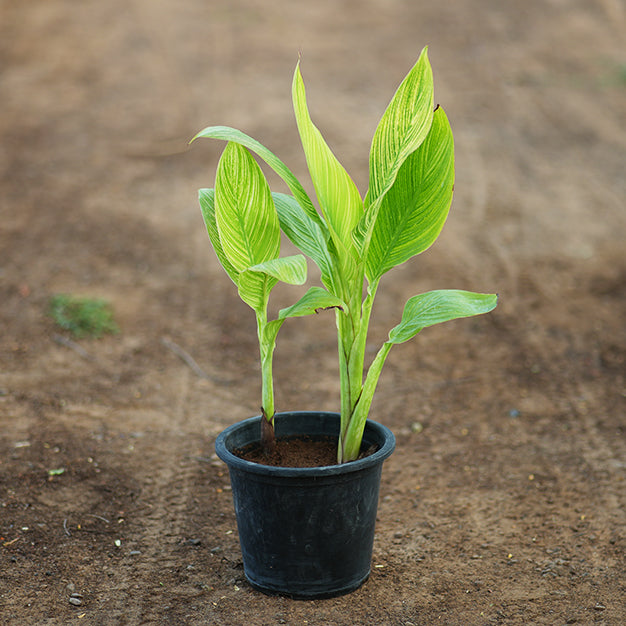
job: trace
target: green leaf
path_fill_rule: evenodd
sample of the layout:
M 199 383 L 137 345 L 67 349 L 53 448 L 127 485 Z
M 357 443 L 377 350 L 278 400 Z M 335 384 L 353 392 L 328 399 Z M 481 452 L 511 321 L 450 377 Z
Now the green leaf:
M 265 312 L 271 291 L 278 281 L 277 279 L 263 272 L 249 271 L 242 272 L 239 276 L 238 291 L 240 298 L 254 310 L 257 312 Z
M 224 253 L 235 269 L 240 272 L 258 264 L 278 257 L 280 249 L 280 228 L 278 218 L 268 184 L 259 166 L 249 152 L 239 144 L 230 142 L 227 145 L 218 164 L 215 191 L 215 214 L 219 237 Z
M 280 281 L 294 285 L 301 285 L 306 281 L 307 273 L 307 267 L 305 257 L 301 255 L 292 256 L 273 259 L 251 267 L 247 271 L 252 271 L 264 273 Z
M 338 246 L 347 249 L 352 248 L 352 232 L 362 215 L 362 201 L 356 186 L 330 149 L 317 128 L 312 121 L 307 107 L 305 89 L 298 62 L 294 75 L 292 87 L 292 98 L 298 128 L 310 173 L 322 213 Z
M 408 341 L 426 327 L 460 318 L 473 316 L 489 312 L 495 308 L 497 303 L 497 294 L 484 294 L 458 290 L 438 290 L 417 295 L 409 299 L 405 306 L 401 322 L 390 331 L 388 343 L 399 344 Z
M 429 248 L 440 234 L 448 214 L 452 199 L 454 183 L 454 145 L 452 133 L 448 120 L 442 108 L 438 108 L 435 113 L 430 131 L 424 142 L 404 162 L 397 175 L 394 183 L 384 196 L 373 228 L 366 261 L 366 272 L 369 280 L 373 281 L 389 270 Z
M 285 182 L 305 212 L 322 230 L 326 230 L 325 224 L 317 212 L 312 202 L 299 181 L 282 161 L 268 149 L 259 142 L 239 130 L 224 126 L 212 126 L 204 129 L 197 134 L 190 143 L 199 138 L 210 138 L 238 143 L 255 153 L 267 163 Z
M 417 62 L 401 83 L 381 119 L 373 137 L 370 154 L 370 184 L 368 193 L 370 202 L 385 194 L 392 184 L 404 160 L 421 145 L 429 131 L 433 115 L 433 80 L 432 71 L 427 54 L 427 48 L 424 47 Z
M 214 189 L 199 189 L 199 201 L 203 217 L 212 246 L 220 263 L 233 282 L 238 285 L 238 272 L 229 261 L 222 247 L 216 222 L 215 213 L 215 194 Z
M 283 309 L 279 312 L 279 319 L 295 317 L 300 317 L 317 313 L 321 310 L 333 308 L 338 308 L 347 312 L 347 308 L 343 301 L 320 287 L 311 287 L 301 299 L 293 305 L 287 308 Z
M 295 285 L 302 285 L 306 280 L 307 269 L 305 258 L 301 255 L 272 259 L 248 268 L 239 274 L 239 297 L 257 312 L 265 311 L 271 290 L 280 281 Z
M 333 283 L 332 262 L 329 251 L 326 236 L 318 223 L 310 218 L 294 197 L 279 193 L 272 193 L 281 228 L 292 243 L 313 260 L 320 270 L 322 283 L 332 289 Z
M 333 308 L 343 308 L 343 304 L 341 300 L 332 295 L 325 290 L 319 287 L 312 287 L 307 292 L 298 302 L 291 306 L 279 311 L 278 319 L 269 321 L 265 326 L 263 336 L 263 340 L 266 345 L 270 346 L 274 345 L 279 330 L 284 322 L 287 318 L 300 317 L 317 313 L 321 310 Z
M 376 218 L 382 198 L 392 186 L 403 163 L 421 144 L 425 139 L 432 123 L 434 103 L 432 70 L 427 55 L 427 48 L 423 48 L 418 60 L 399 86 L 378 125 L 372 140 L 369 163 L 369 188 L 365 200 L 366 212 L 358 227 L 355 237 L 360 248 L 367 247 L 369 231 Z

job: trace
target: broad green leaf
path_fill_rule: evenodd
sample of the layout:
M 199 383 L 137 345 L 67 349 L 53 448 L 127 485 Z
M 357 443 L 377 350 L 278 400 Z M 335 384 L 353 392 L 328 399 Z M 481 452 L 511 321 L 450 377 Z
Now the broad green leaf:
M 305 257 L 301 255 L 293 255 L 295 256 L 283 257 L 269 260 L 263 263 L 250 267 L 247 271 L 262 272 L 280 281 L 294 285 L 301 285 L 306 281 L 307 273 L 307 269 Z
M 268 149 L 255 139 L 236 129 L 224 126 L 211 126 L 202 130 L 192 139 L 190 143 L 199 138 L 210 138 L 238 143 L 254 152 L 270 166 L 285 182 L 305 212 L 322 230 L 326 228 L 309 197 L 299 181 L 282 161 Z
M 280 281 L 295 285 L 302 285 L 306 280 L 307 269 L 305 258 L 301 255 L 272 259 L 248 268 L 239 274 L 238 286 L 241 299 L 258 312 L 265 311 L 271 290 Z
M 301 299 L 293 305 L 279 311 L 279 319 L 295 317 L 300 317 L 317 313 L 321 310 L 333 308 L 339 308 L 347 312 L 346 306 L 343 301 L 320 287 L 311 287 Z
M 227 144 L 217 167 L 215 194 L 215 206 L 216 222 L 223 251 L 235 269 L 240 272 L 252 266 L 278 257 L 280 249 L 280 228 L 278 218 L 267 182 L 259 166 L 247 149 L 236 143 Z
M 263 336 L 263 340 L 266 346 L 273 346 L 276 340 L 277 335 L 282 325 L 287 318 L 300 317 L 320 312 L 321 310 L 333 308 L 344 308 L 343 302 L 325 290 L 319 287 L 311 287 L 303 297 L 295 304 L 279 311 L 278 319 L 269 321 L 264 327 Z
M 361 198 L 356 186 L 330 149 L 317 128 L 312 121 L 307 106 L 305 89 L 298 62 L 294 75 L 292 87 L 292 98 L 298 128 L 310 173 L 322 213 L 337 243 L 347 250 L 352 248 L 352 231 L 360 219 L 363 211 Z
M 373 137 L 370 153 L 370 175 L 368 195 L 370 203 L 387 192 L 393 183 L 400 168 L 405 159 L 420 146 L 428 134 L 432 120 L 434 99 L 432 70 L 427 55 L 427 48 L 424 47 L 417 62 L 401 83 L 381 119 Z
M 430 247 L 441 232 L 451 205 L 454 183 L 454 148 L 452 132 L 447 118 L 442 108 L 438 108 L 435 113 L 430 131 L 423 143 L 405 161 L 399 171 L 393 184 L 383 198 L 372 232 L 366 260 L 366 273 L 370 281 L 380 278 L 384 273 Z
M 390 331 L 388 343 L 399 344 L 409 340 L 426 327 L 460 318 L 468 317 L 486 313 L 494 309 L 497 303 L 497 294 L 486 294 L 457 290 L 438 290 L 417 295 L 409 299 L 405 306 L 401 322 Z
M 313 260 L 320 270 L 322 283 L 332 290 L 333 285 L 332 262 L 328 248 L 326 237 L 320 227 L 302 208 L 294 197 L 279 193 L 272 193 L 281 228 L 292 243 Z
M 401 83 L 384 113 L 374 134 L 370 151 L 369 168 L 369 187 L 365 201 L 366 212 L 355 233 L 355 239 L 360 249 L 367 248 L 369 233 L 378 212 L 382 198 L 392 186 L 402 165 L 409 155 L 417 149 L 425 139 L 432 123 L 434 103 L 432 70 L 427 55 L 427 48 L 423 48 L 418 60 Z
M 214 189 L 199 189 L 199 201 L 203 217 L 212 246 L 220 263 L 228 275 L 235 284 L 238 284 L 238 272 L 231 264 L 224 252 L 220 240 L 215 217 L 215 194 Z
M 239 275 L 238 289 L 239 297 L 254 310 L 258 313 L 266 311 L 269 296 L 271 291 L 278 281 L 276 278 L 265 273 L 247 270 L 243 272 Z

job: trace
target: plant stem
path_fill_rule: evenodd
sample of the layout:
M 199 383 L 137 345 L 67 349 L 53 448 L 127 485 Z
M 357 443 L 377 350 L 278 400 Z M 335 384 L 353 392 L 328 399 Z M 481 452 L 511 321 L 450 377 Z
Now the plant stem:
M 383 366 L 393 344 L 385 342 L 378 352 L 374 360 L 368 370 L 358 402 L 351 416 L 350 423 L 343 442 L 344 448 L 342 454 L 344 462 L 355 460 L 359 456 L 362 436 L 373 398 Z
M 275 341 L 267 342 L 265 339 L 265 330 L 267 323 L 267 316 L 265 311 L 257 311 L 256 315 L 257 321 L 257 328 L 259 340 L 262 382 L 262 397 L 261 444 L 266 455 L 271 455 L 275 448 L 274 417 L 275 412 L 273 382 L 273 354 L 275 346 Z
M 361 268 L 355 281 L 350 301 L 349 314 L 345 316 L 338 312 L 339 349 L 340 355 L 341 409 L 341 427 L 338 448 L 338 463 L 354 460 L 346 455 L 346 447 L 354 429 L 352 423 L 363 392 L 364 357 L 372 307 L 378 285 L 378 280 L 368 287 L 368 292 L 365 298 L 361 303 L 362 286 L 364 281 L 364 272 Z
M 337 459 L 338 463 L 343 463 L 343 441 L 349 425 L 349 422 L 352 411 L 352 401 L 351 378 L 349 370 L 349 364 L 352 339 L 350 331 L 350 320 L 344 312 L 338 310 L 336 313 L 336 320 L 338 332 L 339 369 L 340 377 L 340 392 L 341 414 L 339 439 L 338 444 Z

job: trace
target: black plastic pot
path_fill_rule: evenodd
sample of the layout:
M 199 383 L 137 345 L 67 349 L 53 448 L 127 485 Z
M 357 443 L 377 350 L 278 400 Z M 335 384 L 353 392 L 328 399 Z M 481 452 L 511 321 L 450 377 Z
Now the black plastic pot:
M 375 445 L 378 450 L 369 456 L 347 464 L 309 468 L 272 467 L 246 461 L 234 455 L 231 450 L 259 441 L 260 417 L 237 423 L 223 431 L 216 440 L 216 452 L 229 468 L 234 503 L 246 578 L 254 588 L 269 594 L 279 594 L 301 599 L 332 597 L 353 591 L 366 580 L 370 572 L 379 487 L 383 462 L 395 449 L 395 437 L 389 429 L 375 422 L 367 421 L 363 439 L 364 450 Z M 293 412 L 275 414 L 275 428 L 277 436 L 337 436 L 339 431 L 339 414 L 323 412 Z

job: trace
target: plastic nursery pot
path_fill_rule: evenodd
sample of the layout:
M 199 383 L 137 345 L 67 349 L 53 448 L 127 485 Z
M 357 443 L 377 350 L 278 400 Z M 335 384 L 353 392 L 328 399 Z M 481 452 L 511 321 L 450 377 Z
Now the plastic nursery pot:
M 244 460 L 234 455 L 233 450 L 259 441 L 260 416 L 237 423 L 218 435 L 215 446 L 217 454 L 228 465 L 246 578 L 253 587 L 265 593 L 285 595 L 298 599 L 311 599 L 338 596 L 355 590 L 368 578 L 370 570 L 381 473 L 384 460 L 390 456 L 395 447 L 395 437 L 389 429 L 375 422 L 367 421 L 363 439 L 363 449 L 376 446 L 377 452 L 359 460 L 339 465 L 308 468 L 270 467 Z M 291 412 L 275 414 L 275 429 L 277 437 L 304 436 L 338 436 L 340 416 L 336 413 L 318 412 Z

